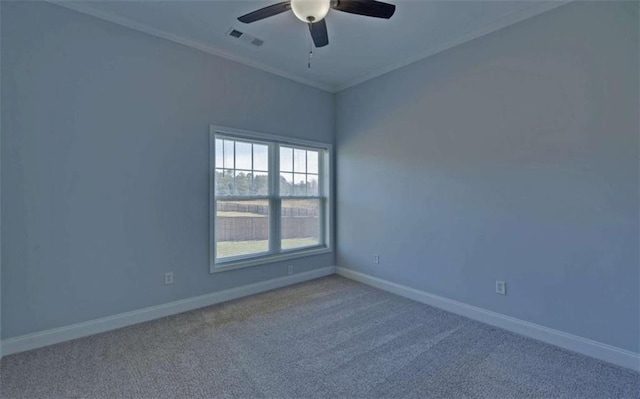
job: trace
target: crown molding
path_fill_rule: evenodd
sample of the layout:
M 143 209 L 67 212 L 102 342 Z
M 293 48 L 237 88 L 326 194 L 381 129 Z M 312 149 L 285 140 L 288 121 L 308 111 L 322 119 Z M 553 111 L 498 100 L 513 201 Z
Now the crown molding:
M 77 3 L 79 2 L 70 3 L 63 0 L 45 0 L 49 3 L 69 9 L 129 28 L 138 31 L 154 36 L 169 40 L 176 43 L 180 44 L 242 64 L 303 84 L 335 94 L 335 87 L 321 83 L 295 75 L 253 60 L 233 54 L 219 48 L 197 41 L 189 39 L 163 31 L 121 16 L 95 9 L 90 6 L 91 2 Z
M 482 27 L 468 32 L 456 38 L 425 50 L 419 51 L 415 54 L 395 63 L 389 65 L 385 67 L 364 75 L 345 84 L 337 86 L 334 91 L 336 93 L 395 70 L 419 61 L 467 42 L 486 35 L 527 19 L 569 3 L 576 0 L 561 0 L 549 2 L 537 3 L 530 7 L 510 13 L 493 22 Z
M 90 2 L 78 3 L 70 3 L 63 0 L 45 0 L 50 3 L 123 26 L 177 43 L 267 72 L 309 86 L 332 93 L 337 93 L 346 89 L 429 57 L 454 47 L 561 6 L 576 0 L 562 0 L 536 3 L 530 7 L 510 13 L 496 21 L 437 46 L 433 46 L 385 67 L 363 75 L 344 84 L 332 85 L 322 83 L 302 77 L 231 53 L 225 50 L 197 41 L 178 36 L 117 15 L 92 8 Z

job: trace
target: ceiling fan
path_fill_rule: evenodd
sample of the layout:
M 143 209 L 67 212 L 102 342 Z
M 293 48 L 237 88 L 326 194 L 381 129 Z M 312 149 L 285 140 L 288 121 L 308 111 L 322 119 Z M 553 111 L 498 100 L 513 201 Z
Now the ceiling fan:
M 270 17 L 287 11 L 292 10 L 296 17 L 302 21 L 308 24 L 312 39 L 315 47 L 323 47 L 329 44 L 326 24 L 324 19 L 330 9 L 364 16 L 388 19 L 395 13 L 395 5 L 372 0 L 291 0 L 271 5 L 239 17 L 238 20 L 244 23 L 250 23 Z

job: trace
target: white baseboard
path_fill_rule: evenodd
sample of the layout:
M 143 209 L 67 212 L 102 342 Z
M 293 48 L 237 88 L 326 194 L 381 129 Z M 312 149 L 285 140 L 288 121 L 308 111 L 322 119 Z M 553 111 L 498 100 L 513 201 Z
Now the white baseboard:
M 336 273 L 340 275 L 371 286 L 426 304 L 510 331 L 572 351 L 640 372 L 640 354 L 588 339 L 532 323 L 474 306 L 398 284 L 340 267 L 336 267 Z
M 640 354 L 560 331 L 549 328 L 498 313 L 398 284 L 340 267 L 332 266 L 243 286 L 214 293 L 186 299 L 107 317 L 7 339 L 0 342 L 0 356 L 5 356 L 120 328 L 216 304 L 318 278 L 336 273 L 340 275 L 389 292 L 448 311 L 563 348 L 640 372 Z
M 59 343 L 140 323 L 196 309 L 251 295 L 314 279 L 330 275 L 335 273 L 335 267 L 331 266 L 273 279 L 217 292 L 133 311 L 89 321 L 7 339 L 1 343 L 4 356 Z

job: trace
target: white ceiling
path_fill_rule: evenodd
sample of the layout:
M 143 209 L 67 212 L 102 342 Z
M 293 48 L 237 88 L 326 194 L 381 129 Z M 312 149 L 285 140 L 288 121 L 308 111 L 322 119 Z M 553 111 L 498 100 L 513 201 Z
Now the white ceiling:
M 237 21 L 237 17 L 281 0 L 242 1 L 189 1 L 185 0 L 157 1 L 104 1 L 65 1 L 57 4 L 204 50 L 320 88 L 335 92 L 472 39 L 533 16 L 565 3 L 566 1 L 494 1 L 478 0 L 466 1 L 388 0 L 397 5 L 395 15 L 389 20 L 364 17 L 331 10 L 326 18 L 330 43 L 326 47 L 315 49 L 311 69 L 306 68 L 310 42 L 308 28 L 290 11 L 249 25 Z M 226 34 L 232 27 L 266 41 L 262 47 L 250 46 Z

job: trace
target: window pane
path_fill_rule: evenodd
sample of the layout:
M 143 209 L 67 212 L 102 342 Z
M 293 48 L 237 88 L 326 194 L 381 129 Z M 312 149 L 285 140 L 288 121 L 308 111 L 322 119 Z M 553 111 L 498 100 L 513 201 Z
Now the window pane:
M 268 156 L 268 145 L 262 144 L 255 144 L 251 142 L 225 139 L 216 139 L 216 165 L 222 163 L 223 167 L 217 166 L 215 180 L 215 192 L 217 196 L 252 196 L 257 195 L 264 196 L 269 195 Z M 255 171 L 254 165 L 264 170 Z
M 282 212 L 281 225 L 282 233 L 281 246 L 283 250 L 321 245 L 320 234 L 320 200 L 282 200 Z
M 284 172 L 293 172 L 293 149 L 288 147 L 280 147 L 280 170 Z
M 316 151 L 307 151 L 307 172 L 310 173 L 318 174 L 319 166 L 319 161 L 318 152 Z
M 240 171 L 235 171 L 235 192 L 232 194 L 241 196 L 246 195 L 251 195 L 252 187 L 252 177 L 251 173 Z
M 232 195 L 234 191 L 234 176 L 232 172 L 227 172 L 223 169 L 216 169 L 215 184 L 216 182 L 215 191 L 215 195 Z
M 236 142 L 235 155 L 235 169 L 252 170 L 252 144 L 243 142 Z
M 294 172 L 299 173 L 305 173 L 306 171 L 306 151 L 304 150 L 298 149 L 294 149 Z
M 319 195 L 319 190 L 318 175 L 311 174 L 307 174 L 307 195 L 310 196 L 315 196 Z
M 283 196 L 288 196 L 292 195 L 293 181 L 293 174 L 291 173 L 281 173 L 280 184 L 280 195 Z
M 224 162 L 224 166 L 223 164 L 224 169 L 234 169 L 234 141 L 228 140 L 223 140 Z
M 256 195 L 265 196 L 269 194 L 268 189 L 268 172 L 254 172 L 253 177 L 253 189 L 252 194 Z
M 268 222 L 269 206 L 267 200 L 253 200 L 249 201 L 217 201 L 215 225 L 216 233 L 216 259 L 256 254 L 268 252 L 268 242 L 269 226 Z
M 223 141 L 220 139 L 216 139 L 215 142 L 215 154 L 216 152 L 215 167 L 218 168 L 223 168 Z
M 268 171 L 268 145 L 253 144 L 253 169 L 257 171 Z
M 304 174 L 296 174 L 298 173 L 294 174 L 294 191 L 293 195 L 300 196 L 306 196 L 306 175 Z

